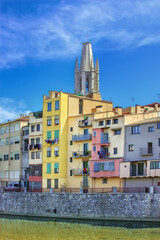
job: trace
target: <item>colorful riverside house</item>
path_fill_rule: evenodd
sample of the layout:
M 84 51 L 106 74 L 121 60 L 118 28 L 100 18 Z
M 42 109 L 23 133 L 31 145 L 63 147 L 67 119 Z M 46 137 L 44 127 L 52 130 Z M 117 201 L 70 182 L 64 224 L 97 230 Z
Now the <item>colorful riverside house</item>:
M 115 111 L 98 113 L 94 115 L 94 127 L 92 130 L 92 157 L 90 161 L 90 176 L 92 179 L 92 188 L 107 188 L 111 190 L 113 186 L 114 187 L 121 188 L 122 186 L 122 181 L 120 178 L 120 163 L 123 162 L 124 150 L 124 117 L 122 114 L 122 108 L 116 108 Z
M 28 125 L 28 117 L 22 115 L 17 119 L 12 121 L 8 121 L 7 123 L 0 124 L 0 186 L 4 186 L 5 187 L 10 183 L 12 182 L 21 184 L 21 177 L 23 174 L 25 169 L 23 168 L 22 159 L 22 137 L 23 127 Z
M 67 132 L 68 102 L 68 94 L 61 92 L 49 91 L 49 96 L 44 96 L 43 99 L 43 154 L 42 175 L 43 191 L 48 191 L 52 188 L 56 189 L 63 188 L 67 186 Z
M 160 192 L 160 124 L 159 109 L 160 105 L 155 107 L 152 111 L 146 111 L 142 113 L 132 116 L 126 115 L 125 138 L 125 153 L 124 162 L 120 166 L 120 174 L 123 179 L 124 187 L 131 188 L 137 188 L 141 187 L 142 191 L 148 191 L 149 187 L 154 187 L 156 192 Z M 154 105 L 150 104 L 149 106 Z
M 40 112 L 34 112 L 29 114 L 29 159 L 29 190 L 32 191 L 42 191 L 42 138 L 43 120 L 43 116 L 42 111 L 38 111 Z

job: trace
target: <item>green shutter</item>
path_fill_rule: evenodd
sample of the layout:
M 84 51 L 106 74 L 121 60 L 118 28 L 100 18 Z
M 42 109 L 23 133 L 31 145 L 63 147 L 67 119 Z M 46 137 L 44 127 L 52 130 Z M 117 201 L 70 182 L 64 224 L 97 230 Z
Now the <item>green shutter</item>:
M 47 163 L 47 173 L 51 173 L 51 163 Z
M 54 169 L 59 169 L 59 163 L 54 163 Z
M 54 138 L 59 138 L 59 130 L 55 130 L 54 133 Z
M 47 131 L 47 139 L 50 139 L 51 137 L 51 131 Z

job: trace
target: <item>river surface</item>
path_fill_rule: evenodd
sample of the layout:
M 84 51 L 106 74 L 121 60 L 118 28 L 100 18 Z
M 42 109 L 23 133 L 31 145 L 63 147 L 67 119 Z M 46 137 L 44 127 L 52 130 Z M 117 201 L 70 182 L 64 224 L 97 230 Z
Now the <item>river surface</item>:
M 93 240 L 136 240 L 160 240 L 160 227 L 156 227 L 152 226 L 152 228 L 144 226 L 146 228 L 133 228 L 121 227 L 101 226 L 97 226 L 89 224 L 69 223 L 60 222 L 40 221 L 25 220 L 15 219 L 6 219 L 0 218 L 0 240 Z M 132 226 L 136 227 L 135 225 Z

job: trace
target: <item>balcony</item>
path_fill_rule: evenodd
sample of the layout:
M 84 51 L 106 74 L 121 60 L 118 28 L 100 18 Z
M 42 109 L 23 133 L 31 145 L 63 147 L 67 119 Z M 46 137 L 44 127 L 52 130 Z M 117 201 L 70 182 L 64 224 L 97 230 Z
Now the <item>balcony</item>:
M 89 157 L 91 157 L 91 151 L 85 150 L 87 151 L 81 151 L 73 152 L 73 157 L 76 158 Z
M 139 163 L 135 164 L 131 164 L 130 169 L 130 177 L 142 177 L 147 176 L 147 172 L 146 163 Z
M 109 159 L 109 157 L 110 153 L 106 153 L 104 152 L 98 151 L 97 155 L 99 158 L 100 159 Z
M 140 155 L 143 156 L 152 156 L 153 154 L 153 148 L 140 148 Z
M 36 144 L 32 145 L 29 145 L 29 150 L 34 150 L 35 149 L 40 150 L 41 148 L 41 144 Z
M 80 184 L 81 187 L 89 187 L 89 182 L 87 181 L 81 181 Z
M 74 169 L 72 170 L 72 174 L 76 176 L 77 174 L 77 176 L 82 175 L 89 175 L 90 173 L 90 169 L 89 168 L 85 168 L 81 169 L 77 168 L 79 169 Z
M 103 145 L 110 146 L 110 141 L 108 137 L 104 137 L 102 138 L 101 139 L 101 145 Z
M 73 135 L 72 137 L 72 141 L 82 141 L 91 140 L 92 139 L 92 135 L 91 134 L 87 134 L 85 135 Z
M 82 128 L 87 127 L 91 127 L 92 125 L 92 121 L 86 120 L 80 120 L 78 124 L 79 127 Z

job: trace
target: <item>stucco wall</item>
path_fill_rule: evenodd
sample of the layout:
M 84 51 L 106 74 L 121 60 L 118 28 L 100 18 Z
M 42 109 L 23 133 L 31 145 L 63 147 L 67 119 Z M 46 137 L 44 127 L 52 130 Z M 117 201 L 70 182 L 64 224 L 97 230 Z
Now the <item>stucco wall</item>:
M 65 194 L 35 193 L 0 193 L 0 213 L 25 214 L 29 214 L 33 215 L 36 214 L 40 215 L 57 216 L 74 216 L 107 217 L 160 217 L 160 194 L 71 194 L 63 193 Z

